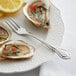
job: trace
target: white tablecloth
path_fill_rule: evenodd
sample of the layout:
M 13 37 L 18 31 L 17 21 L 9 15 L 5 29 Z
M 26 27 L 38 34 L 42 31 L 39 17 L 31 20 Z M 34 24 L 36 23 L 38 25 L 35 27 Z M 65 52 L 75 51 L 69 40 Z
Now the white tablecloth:
M 56 4 L 56 8 L 57 6 L 61 11 L 63 21 L 65 25 L 65 31 L 62 45 L 60 46 L 63 48 L 67 50 L 72 53 L 72 55 L 71 60 L 66 60 L 66 61 L 61 59 L 56 56 L 54 60 L 52 61 L 50 61 L 42 65 L 40 71 L 40 76 L 76 76 L 76 0 L 50 0 L 52 1 L 55 6 Z
M 65 25 L 65 31 L 62 45 L 60 46 L 65 49 L 66 49 L 70 52 L 72 52 L 72 56 L 70 60 L 63 60 L 56 56 L 55 55 L 55 59 L 52 61 L 50 61 L 44 64 L 39 68 L 37 68 L 31 71 L 27 72 L 12 74 L 0 74 L 0 76 L 18 76 L 16 75 L 21 76 L 76 76 L 76 62 L 75 58 L 76 60 L 76 54 L 75 56 L 76 52 L 76 46 L 75 48 L 76 44 L 76 0 L 51 0 L 52 3 L 61 10 L 62 18 Z

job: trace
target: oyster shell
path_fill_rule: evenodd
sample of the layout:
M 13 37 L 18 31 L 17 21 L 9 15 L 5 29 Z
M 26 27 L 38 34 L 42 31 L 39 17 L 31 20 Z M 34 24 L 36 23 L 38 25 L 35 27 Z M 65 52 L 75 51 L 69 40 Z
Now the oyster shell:
M 10 40 L 12 33 L 10 29 L 5 25 L 1 22 L 0 23 L 0 45 L 8 41 L 9 40 Z
M 50 14 L 50 5 L 47 4 L 45 0 L 41 1 L 43 0 L 38 0 L 27 4 L 23 9 L 24 15 L 34 24 L 39 27 L 44 28 L 48 28 L 46 29 L 50 28 L 50 16 L 49 18 Z
M 31 58 L 33 56 L 35 48 L 34 50 L 34 47 L 28 44 L 23 41 L 19 40 L 13 40 L 15 41 L 10 41 L 6 43 L 1 47 L 3 49 L 0 49 L 0 52 L 2 53 L 0 53 L 3 58 L 8 59 L 15 59 L 13 60 L 18 59 L 24 59 Z

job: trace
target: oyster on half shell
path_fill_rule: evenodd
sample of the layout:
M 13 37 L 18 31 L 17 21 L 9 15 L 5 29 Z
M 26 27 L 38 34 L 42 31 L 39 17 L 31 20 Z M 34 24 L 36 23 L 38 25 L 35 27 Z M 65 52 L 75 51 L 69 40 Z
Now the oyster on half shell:
M 48 28 L 46 29 L 50 28 L 50 5 L 49 5 L 44 1 L 46 0 L 41 1 L 43 0 L 36 0 L 38 1 L 34 1 L 27 4 L 23 9 L 24 15 L 35 25 L 42 28 Z
M 0 45 L 8 41 L 9 40 L 10 40 L 12 33 L 10 29 L 4 24 L 1 22 L 0 23 Z
M 32 57 L 34 53 L 34 49 L 35 51 L 34 47 L 28 44 L 23 41 L 19 40 L 13 40 L 15 41 L 10 41 L 6 43 L 1 47 L 0 51 L 0 55 L 5 59 L 14 59 L 12 60 L 21 59 L 27 59 Z

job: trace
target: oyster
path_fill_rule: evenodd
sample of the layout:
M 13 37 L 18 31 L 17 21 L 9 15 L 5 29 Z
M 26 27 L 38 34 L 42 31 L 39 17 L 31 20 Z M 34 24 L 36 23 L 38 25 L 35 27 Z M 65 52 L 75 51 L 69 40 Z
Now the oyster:
M 31 58 L 33 56 L 35 48 L 34 50 L 34 47 L 28 44 L 23 41 L 19 40 L 13 40 L 15 41 L 10 41 L 6 43 L 1 47 L 2 49 L 0 51 L 2 53 L 0 53 L 3 58 L 8 59 L 15 59 L 13 60 L 18 59 L 24 59 Z
M 10 29 L 7 27 L 1 22 L 0 23 L 0 45 L 7 41 L 11 38 L 12 33 Z
M 48 5 L 45 1 L 45 0 L 44 1 L 40 0 L 41 1 L 37 0 L 39 1 L 35 1 L 31 3 L 28 3 L 23 9 L 24 15 L 34 24 L 39 27 L 44 28 L 48 28 L 46 29 L 50 28 L 50 16 L 49 18 L 50 14 L 50 5 Z

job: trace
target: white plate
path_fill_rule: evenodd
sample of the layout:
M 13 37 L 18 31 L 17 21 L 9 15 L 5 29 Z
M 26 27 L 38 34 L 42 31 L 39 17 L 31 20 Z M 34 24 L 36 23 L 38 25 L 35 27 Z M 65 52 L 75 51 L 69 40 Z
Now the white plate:
M 19 72 L 28 71 L 33 69 L 39 66 L 43 63 L 52 59 L 53 59 L 54 55 L 54 51 L 53 53 L 50 49 L 47 48 L 42 44 L 38 41 L 30 37 L 20 36 L 16 34 L 13 32 L 12 40 L 23 40 L 31 44 L 36 48 L 35 53 L 32 59 L 27 60 L 15 61 L 6 61 L 0 62 L 0 72 L 3 73 L 10 73 Z M 31 32 L 36 36 L 37 36 L 42 39 L 46 40 L 49 44 L 53 44 L 52 45 L 57 47 L 58 46 L 60 45 L 63 37 L 64 29 L 64 25 L 61 18 L 60 12 L 55 6 L 54 7 L 52 3 L 51 5 L 51 11 L 50 15 L 51 19 L 50 22 L 51 20 L 51 29 L 48 31 L 44 29 L 40 29 L 36 27 L 30 22 L 25 18 L 22 11 L 20 12 L 16 15 L 14 15 L 15 18 L 18 23 L 19 24 L 25 28 L 27 29 L 27 31 Z

